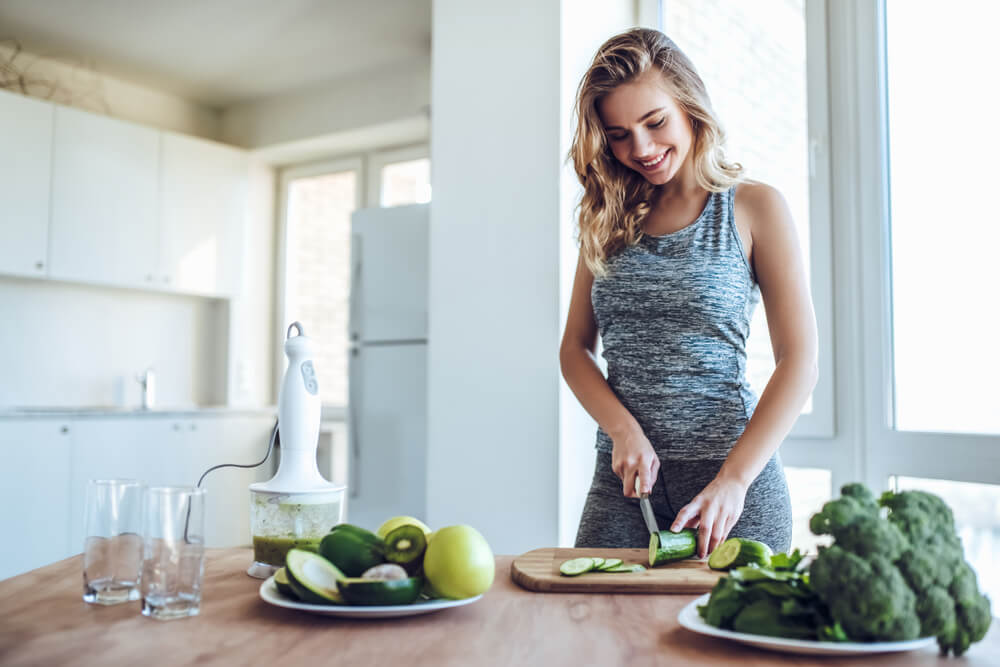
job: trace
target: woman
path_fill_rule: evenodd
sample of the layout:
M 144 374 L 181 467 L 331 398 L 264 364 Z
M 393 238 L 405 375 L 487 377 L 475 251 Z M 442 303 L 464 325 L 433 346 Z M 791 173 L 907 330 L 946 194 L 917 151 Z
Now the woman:
M 636 547 L 648 544 L 648 533 L 637 506 L 636 488 L 649 495 L 661 526 L 698 528 L 698 556 L 704 557 L 729 535 L 761 540 L 779 552 L 790 548 L 791 512 L 786 483 L 777 450 L 817 382 L 817 338 L 815 318 L 793 221 L 783 198 L 773 187 L 743 179 L 741 165 L 727 162 L 723 153 L 724 133 L 693 65 L 668 37 L 655 30 L 634 29 L 609 39 L 599 50 L 580 85 L 577 98 L 577 126 L 570 154 L 584 190 L 579 213 L 580 254 L 560 357 L 563 376 L 581 403 L 598 423 L 596 468 L 578 529 L 577 547 Z M 753 309 L 762 296 L 777 368 L 758 401 L 745 379 L 746 341 Z M 609 373 L 606 380 L 594 359 L 599 332 Z

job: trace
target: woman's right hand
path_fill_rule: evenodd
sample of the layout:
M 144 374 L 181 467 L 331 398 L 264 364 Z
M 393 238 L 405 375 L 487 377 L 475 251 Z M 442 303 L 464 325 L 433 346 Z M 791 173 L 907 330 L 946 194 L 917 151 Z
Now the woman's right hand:
M 640 428 L 636 428 L 618 436 L 612 436 L 613 445 L 612 458 L 612 468 L 615 473 L 623 482 L 623 494 L 627 497 L 637 498 L 636 487 L 636 478 L 641 493 L 650 493 L 659 470 L 660 464 L 651 444 Z

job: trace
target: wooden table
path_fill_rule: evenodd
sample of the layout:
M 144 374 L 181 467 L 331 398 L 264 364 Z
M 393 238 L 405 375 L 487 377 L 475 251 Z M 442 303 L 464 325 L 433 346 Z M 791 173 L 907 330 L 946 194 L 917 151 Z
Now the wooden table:
M 570 665 L 574 666 L 727 665 L 739 660 L 742 666 L 794 664 L 800 666 L 932 665 L 974 667 L 1000 664 L 1000 622 L 995 623 L 986 639 L 973 647 L 963 660 L 939 659 L 934 649 L 880 657 L 867 656 L 850 659 L 813 658 L 767 652 L 692 633 L 678 626 L 677 613 L 694 595 L 540 594 L 522 590 L 509 580 L 511 556 L 498 556 L 495 584 L 482 600 L 470 605 L 416 617 L 366 621 L 323 617 L 269 606 L 258 597 L 259 582 L 244 574 L 252 553 L 247 549 L 210 550 L 207 560 L 201 616 L 160 622 L 140 615 L 140 602 L 105 607 L 83 603 L 80 555 L 0 582 L 0 665 L 58 665 L 67 664 L 142 665 L 220 664 L 233 665 L 385 665 L 408 667 L 428 665 Z

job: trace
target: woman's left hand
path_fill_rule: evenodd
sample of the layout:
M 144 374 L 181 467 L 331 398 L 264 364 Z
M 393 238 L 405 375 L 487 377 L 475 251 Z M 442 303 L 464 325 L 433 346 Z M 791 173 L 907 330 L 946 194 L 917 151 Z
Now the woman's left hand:
M 743 510 L 747 487 L 736 479 L 717 476 L 700 493 L 679 511 L 670 529 L 674 533 L 686 527 L 698 528 L 698 558 L 704 558 L 713 551 L 726 537 L 741 515 Z

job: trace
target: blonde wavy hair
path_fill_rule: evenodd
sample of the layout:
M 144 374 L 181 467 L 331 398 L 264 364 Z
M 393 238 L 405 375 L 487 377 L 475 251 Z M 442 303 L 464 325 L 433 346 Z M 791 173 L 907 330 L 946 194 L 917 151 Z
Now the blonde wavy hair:
M 612 153 L 597 108 L 598 103 L 619 85 L 632 82 L 652 70 L 660 71 L 669 92 L 692 122 L 693 140 L 692 149 L 696 182 L 705 190 L 716 192 L 725 190 L 742 180 L 743 167 L 726 161 L 723 149 L 725 133 L 713 110 L 703 82 L 689 59 L 670 38 L 658 30 L 635 28 L 610 38 L 600 47 L 577 90 L 575 112 L 577 122 L 569 155 L 585 192 L 579 205 L 579 236 L 583 258 L 595 276 L 607 274 L 607 259 L 627 246 L 636 244 L 641 236 L 641 223 L 650 210 L 655 187 L 633 170 L 621 164 Z

